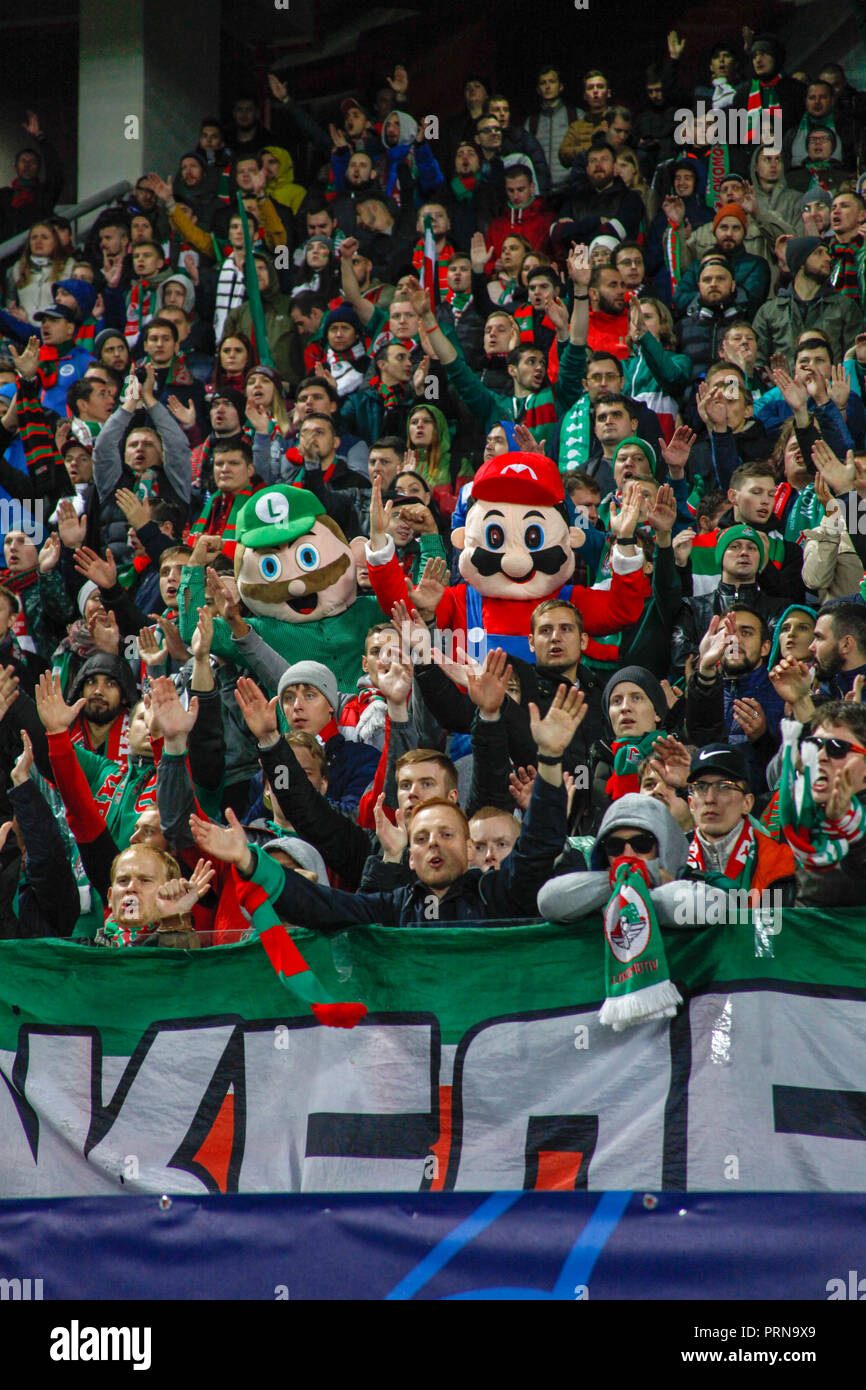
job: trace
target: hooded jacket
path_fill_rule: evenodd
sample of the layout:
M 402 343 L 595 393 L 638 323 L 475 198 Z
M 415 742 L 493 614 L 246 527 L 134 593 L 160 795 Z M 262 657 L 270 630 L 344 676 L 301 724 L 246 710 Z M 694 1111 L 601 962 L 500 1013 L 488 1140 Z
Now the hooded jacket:
M 265 184 L 265 192 L 274 201 L 295 214 L 306 195 L 306 189 L 294 180 L 294 164 L 291 154 L 285 148 L 275 145 L 263 146 L 263 152 L 271 155 L 278 163 L 278 170 L 276 175 Z
M 636 793 L 627 793 L 611 805 L 602 819 L 590 856 L 591 871 L 562 874 L 546 883 L 538 895 L 538 912 L 548 920 L 563 922 L 575 921 L 599 912 L 610 898 L 612 891 L 607 857 L 600 847 L 600 841 L 613 831 L 629 828 L 642 830 L 655 836 L 659 856 L 646 864 L 651 884 L 651 896 L 657 911 L 659 900 L 657 896 L 662 885 L 661 870 L 677 880 L 685 868 L 688 850 L 687 839 L 666 806 L 654 798 Z
M 749 180 L 754 190 L 757 206 L 757 220 L 768 232 L 771 242 L 780 234 L 797 235 L 801 227 L 800 208 L 802 193 L 789 187 L 784 166 L 780 169 L 779 179 L 768 192 L 761 188 L 756 171 L 756 164 L 760 149 L 755 148 L 749 162 Z
M 535 250 L 546 251 L 548 247 L 550 229 L 555 215 L 537 195 L 526 207 L 518 208 L 509 205 L 505 211 L 491 222 L 486 233 L 487 243 L 493 249 L 486 268 L 492 275 L 494 266 L 499 259 L 505 239 L 515 233 L 523 235 Z

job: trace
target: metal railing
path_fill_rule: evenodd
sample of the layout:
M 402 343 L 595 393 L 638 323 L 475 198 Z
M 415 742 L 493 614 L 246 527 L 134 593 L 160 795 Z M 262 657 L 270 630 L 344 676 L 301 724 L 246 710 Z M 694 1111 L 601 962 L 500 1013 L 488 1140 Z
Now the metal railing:
M 56 205 L 54 210 L 56 214 L 68 218 L 73 225 L 73 237 L 77 242 L 78 228 L 78 221 L 89 213 L 106 206 L 111 205 L 130 193 L 133 186 L 127 181 L 120 181 L 71 205 Z M 24 248 L 29 234 L 29 229 L 0 243 L 0 263 L 16 255 Z

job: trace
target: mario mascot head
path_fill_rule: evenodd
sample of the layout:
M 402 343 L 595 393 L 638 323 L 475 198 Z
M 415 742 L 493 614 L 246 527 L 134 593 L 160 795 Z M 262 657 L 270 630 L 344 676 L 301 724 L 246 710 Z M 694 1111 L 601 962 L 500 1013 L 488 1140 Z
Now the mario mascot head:
M 257 615 L 296 624 L 314 621 L 341 614 L 355 602 L 357 595 L 356 570 L 352 552 L 340 527 L 325 512 L 324 506 L 312 493 L 287 485 L 276 485 L 254 493 L 239 512 L 234 566 L 240 595 L 249 609 Z
M 486 597 L 542 601 L 570 581 L 574 567 L 574 551 L 584 539 L 578 528 L 569 526 L 562 478 L 554 462 L 538 454 L 515 451 L 494 456 L 479 469 L 472 483 L 465 527 L 455 530 L 452 539 L 461 550 L 458 569 L 466 582 Z

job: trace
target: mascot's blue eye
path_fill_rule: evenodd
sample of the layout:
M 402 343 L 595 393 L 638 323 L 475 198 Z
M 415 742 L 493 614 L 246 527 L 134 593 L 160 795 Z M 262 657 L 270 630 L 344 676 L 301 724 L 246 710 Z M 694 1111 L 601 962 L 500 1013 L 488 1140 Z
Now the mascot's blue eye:
M 543 546 L 545 537 L 543 529 L 538 523 L 534 523 L 526 527 L 524 535 L 524 540 L 526 547 L 530 550 L 536 550 Z
M 308 571 L 316 569 L 319 563 L 319 554 L 315 546 L 311 544 L 305 544 L 300 547 L 296 553 L 297 564 L 303 569 Z
M 259 564 L 260 572 L 263 578 L 268 581 L 273 581 L 281 574 L 281 563 L 277 556 L 269 554 L 260 557 Z
M 505 538 L 503 527 L 497 523 L 489 523 L 485 530 L 485 542 L 488 548 L 492 550 L 498 550 L 503 547 Z

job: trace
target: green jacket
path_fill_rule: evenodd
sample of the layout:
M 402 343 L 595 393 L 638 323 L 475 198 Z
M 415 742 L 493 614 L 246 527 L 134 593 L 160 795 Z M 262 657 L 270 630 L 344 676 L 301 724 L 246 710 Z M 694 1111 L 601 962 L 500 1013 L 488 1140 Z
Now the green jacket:
M 487 387 L 476 373 L 472 371 L 461 353 L 446 369 L 449 382 L 468 409 L 481 421 L 485 434 L 503 418 L 521 421 L 526 408 L 531 407 L 534 398 L 530 396 L 520 400 L 513 395 L 500 394 Z M 575 346 L 569 342 L 561 355 L 559 376 L 552 392 L 557 420 L 575 403 L 582 390 L 582 382 L 586 374 L 586 347 Z
M 383 620 L 383 614 L 375 597 L 361 594 L 350 608 L 338 615 L 305 623 L 294 623 L 261 616 L 250 616 L 246 621 L 289 665 L 305 659 L 319 661 L 333 672 L 340 690 L 353 693 L 362 674 L 361 659 L 364 652 L 364 640 L 370 627 Z M 178 597 L 178 625 L 182 640 L 189 644 L 197 623 L 197 610 L 205 604 L 205 569 L 201 566 L 184 566 Z M 212 654 L 242 666 L 247 664 L 225 621 L 217 616 L 214 620 Z
M 798 338 L 806 329 L 819 328 L 829 336 L 834 360 L 841 360 L 845 351 L 853 342 L 855 335 L 864 328 L 863 316 L 855 300 L 840 294 L 826 282 L 811 301 L 805 302 L 797 298 L 792 285 L 782 289 L 758 309 L 752 324 L 757 340 L 759 365 L 768 365 L 772 353 L 780 352 L 786 356 L 789 366 L 793 365 Z

